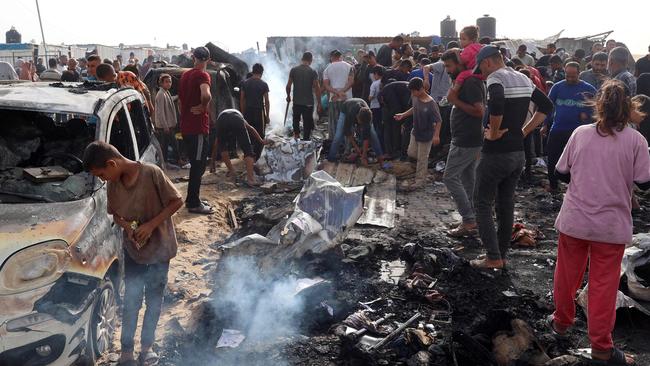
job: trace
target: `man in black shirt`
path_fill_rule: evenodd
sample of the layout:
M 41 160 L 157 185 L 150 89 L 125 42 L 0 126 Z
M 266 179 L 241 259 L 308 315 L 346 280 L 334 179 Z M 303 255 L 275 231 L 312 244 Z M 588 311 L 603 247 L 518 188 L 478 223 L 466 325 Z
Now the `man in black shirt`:
M 320 86 L 317 72 L 310 66 L 314 57 L 311 52 L 305 52 L 302 57 L 301 64 L 295 67 L 290 70 L 289 77 L 286 88 L 287 98 L 287 103 L 291 102 L 291 92 L 293 84 L 293 132 L 296 139 L 300 138 L 300 124 L 301 116 L 303 121 L 303 140 L 309 140 L 314 126 L 313 111 L 314 113 L 314 94 L 316 97 L 317 106 L 319 114 L 322 111 Z
M 516 184 L 525 164 L 524 137 L 542 123 L 548 114 L 552 112 L 553 105 L 546 95 L 534 86 L 531 80 L 523 74 L 506 66 L 497 46 L 487 45 L 478 53 L 474 72 L 482 74 L 487 77 L 488 107 L 487 126 L 484 133 L 485 140 L 477 169 L 475 199 L 479 232 L 481 240 L 487 251 L 486 257 L 471 261 L 472 267 L 486 269 L 501 269 L 505 266 L 514 220 L 514 199 Z M 531 101 L 537 106 L 537 110 L 529 121 L 525 123 Z M 495 208 L 495 200 L 498 225 L 498 233 L 495 228 L 492 216 Z
M 483 140 L 483 132 L 482 119 L 484 114 L 486 93 L 483 81 L 475 77 L 469 77 L 462 85 L 458 93 L 449 95 L 448 102 L 453 105 L 450 118 L 451 140 L 443 181 L 455 202 L 462 221 L 459 226 L 449 231 L 448 235 L 455 237 L 461 237 L 475 234 L 477 226 L 473 202 L 473 195 L 475 183 L 475 172 Z M 466 68 L 460 61 L 455 51 L 449 50 L 444 53 L 441 58 L 444 63 L 447 72 L 453 80 Z
M 244 117 L 257 131 L 260 136 L 265 137 L 265 127 L 268 122 L 270 105 L 268 96 L 269 90 L 268 84 L 261 79 L 263 74 L 264 69 L 262 65 L 258 63 L 253 65 L 252 70 L 252 76 L 242 83 L 240 95 L 240 109 Z M 256 157 L 259 158 L 263 147 L 257 140 L 253 144 Z
M 383 152 L 379 140 L 372 124 L 372 112 L 364 100 L 359 98 L 351 98 L 342 103 L 337 124 L 337 129 L 328 154 L 328 160 L 332 162 L 337 161 L 337 155 L 345 137 L 349 141 L 364 166 L 368 166 L 368 150 L 371 145 L 380 164 L 383 165 Z M 357 139 L 354 138 L 355 130 L 358 138 L 361 143 L 361 148 L 357 143 Z
M 407 81 L 397 81 L 390 79 L 387 84 L 384 84 L 381 94 L 383 102 L 382 113 L 384 125 L 384 144 L 387 155 L 391 158 L 407 158 L 407 149 L 413 121 L 411 117 L 407 117 L 400 121 L 396 121 L 392 116 L 405 112 L 411 108 L 411 95 Z
M 228 175 L 231 179 L 235 178 L 236 174 L 230 159 L 230 151 L 234 151 L 238 145 L 242 150 L 244 154 L 244 160 L 246 164 L 247 182 L 248 186 L 255 186 L 260 184 L 255 178 L 253 167 L 255 160 L 252 143 L 250 138 L 251 134 L 254 138 L 254 141 L 262 145 L 266 145 L 268 141 L 263 139 L 254 127 L 247 123 L 242 114 L 237 109 L 226 109 L 219 114 L 216 121 L 216 139 L 211 152 L 211 171 L 214 171 L 217 157 L 218 155 L 228 168 Z
M 392 58 L 392 54 L 393 50 L 399 50 L 404 42 L 404 38 L 398 35 L 394 37 L 390 43 L 381 46 L 377 53 L 377 62 L 381 65 L 385 67 L 392 67 L 393 62 Z
M 638 78 L 641 74 L 646 73 L 650 73 L 650 47 L 649 45 L 648 51 L 649 53 L 645 56 L 636 61 L 635 68 L 635 72 L 634 76 Z

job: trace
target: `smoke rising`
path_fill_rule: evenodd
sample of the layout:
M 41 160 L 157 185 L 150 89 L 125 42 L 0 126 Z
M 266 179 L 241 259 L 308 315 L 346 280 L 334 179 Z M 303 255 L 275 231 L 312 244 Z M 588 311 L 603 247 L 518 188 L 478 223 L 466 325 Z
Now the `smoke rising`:
M 304 302 L 299 296 L 295 296 L 299 283 L 297 279 L 293 277 L 284 278 L 277 280 L 269 277 L 265 277 L 261 274 L 254 258 L 249 256 L 243 257 L 230 257 L 220 264 L 223 268 L 223 273 L 227 273 L 228 277 L 221 288 L 216 291 L 216 309 L 228 309 L 229 316 L 228 323 L 232 323 L 232 327 L 242 330 L 250 341 L 262 341 L 296 333 L 299 323 L 299 314 L 303 312 Z

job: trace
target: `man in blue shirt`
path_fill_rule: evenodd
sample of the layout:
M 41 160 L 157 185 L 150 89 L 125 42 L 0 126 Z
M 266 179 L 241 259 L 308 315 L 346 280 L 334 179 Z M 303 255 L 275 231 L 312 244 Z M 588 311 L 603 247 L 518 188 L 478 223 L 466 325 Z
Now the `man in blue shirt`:
M 555 175 L 555 167 L 571 135 L 576 128 L 582 125 L 591 123 L 592 108 L 586 105 L 586 100 L 596 94 L 596 89 L 588 83 L 579 79 L 580 65 L 575 62 L 568 62 L 564 69 L 565 79 L 553 85 L 549 93 L 549 99 L 553 102 L 555 109 L 553 122 L 551 127 L 547 144 L 549 189 L 552 192 L 556 192 L 558 187 L 558 179 Z
M 429 59 L 427 58 L 422 58 L 419 63 L 420 67 L 414 70 L 409 74 L 408 81 L 416 77 L 418 77 L 424 80 L 424 72 L 423 70 L 425 66 L 430 64 L 431 63 Z M 428 74 L 429 82 L 429 86 L 433 85 L 433 75 L 430 71 Z M 429 90 L 427 87 L 426 91 L 429 92 Z

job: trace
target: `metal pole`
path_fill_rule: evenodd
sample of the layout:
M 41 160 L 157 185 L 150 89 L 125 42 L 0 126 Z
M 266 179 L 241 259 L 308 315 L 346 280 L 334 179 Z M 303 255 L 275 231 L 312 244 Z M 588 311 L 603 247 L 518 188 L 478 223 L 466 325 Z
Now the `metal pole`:
M 35 0 L 36 4 L 39 21 L 42 36 L 42 40 L 45 53 L 47 56 L 47 47 L 45 41 L 43 27 L 41 17 L 39 4 L 38 0 Z

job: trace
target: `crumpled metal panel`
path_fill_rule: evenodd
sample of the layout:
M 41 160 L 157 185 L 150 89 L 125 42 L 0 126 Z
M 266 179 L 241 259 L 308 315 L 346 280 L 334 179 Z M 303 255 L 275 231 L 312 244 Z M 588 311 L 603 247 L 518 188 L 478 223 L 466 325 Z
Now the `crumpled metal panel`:
M 396 176 L 381 171 L 377 171 L 364 167 L 356 166 L 355 164 L 335 163 L 326 162 L 323 166 L 323 170 L 329 173 L 339 182 L 345 186 L 350 186 L 365 185 L 367 189 L 364 200 L 364 213 L 357 223 L 364 225 L 371 225 L 391 228 L 395 227 L 396 200 Z
M 364 186 L 345 187 L 324 171 L 317 171 L 310 176 L 296 200 L 295 212 L 284 222 L 280 223 L 272 228 L 266 236 L 271 240 L 280 244 L 269 256 L 275 262 L 291 258 L 300 258 L 307 252 L 322 253 L 339 245 L 363 213 L 363 204 Z
M 307 178 L 314 170 L 317 164 L 321 148 L 321 144 L 314 141 L 305 141 L 275 136 L 270 136 L 271 144 L 265 146 L 260 157 L 256 163 L 256 167 L 259 175 L 263 177 L 265 181 L 284 182 L 300 182 Z
M 647 265 L 650 261 L 650 234 L 645 233 L 643 234 L 638 234 L 633 236 L 633 245 L 625 249 L 621 267 L 621 275 L 626 274 L 628 289 L 630 296 L 636 299 L 644 301 L 650 301 L 650 286 L 645 286 L 643 283 L 643 279 L 638 276 L 635 270 L 637 267 Z

